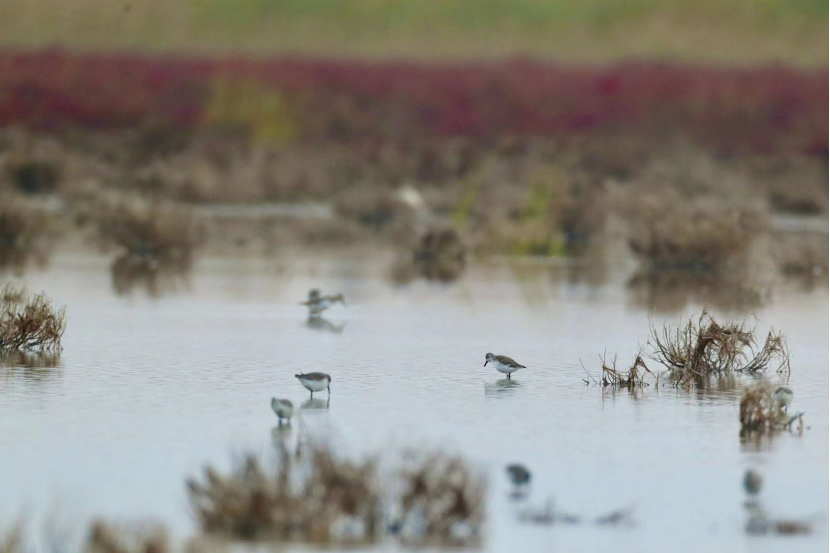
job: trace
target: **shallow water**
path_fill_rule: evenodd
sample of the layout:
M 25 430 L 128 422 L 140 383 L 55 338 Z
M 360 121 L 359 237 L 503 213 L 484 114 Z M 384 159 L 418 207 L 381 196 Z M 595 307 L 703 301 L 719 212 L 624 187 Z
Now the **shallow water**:
M 181 537 L 193 531 L 183 483 L 208 461 L 227 468 L 234 452 L 268 452 L 274 440 L 325 436 L 346 453 L 394 451 L 403 446 L 442 447 L 461 452 L 490 475 L 489 526 L 484 548 L 489 551 L 585 551 L 608 547 L 620 551 L 783 550 L 825 551 L 828 543 L 828 294 L 826 281 L 811 290 L 781 285 L 759 306 L 729 305 L 713 311 L 716 316 L 757 314 L 763 331 L 771 324 L 787 335 L 792 356 L 793 408 L 805 411 L 808 430 L 745 443 L 738 437 L 738 399 L 745 380 L 700 392 L 661 387 L 611 393 L 584 384 L 580 358 L 596 377 L 603 349 L 627 363 L 647 338 L 649 320 L 675 322 L 701 308 L 700 292 L 665 303 L 673 307 L 653 312 L 641 292 L 626 286 L 628 275 L 581 270 L 565 265 L 491 263 L 473 266 L 452 286 L 421 282 L 398 288 L 388 282 L 386 264 L 370 259 L 302 259 L 288 265 L 269 261 L 205 260 L 190 275 L 178 275 L 159 285 L 113 283 L 108 260 L 87 255 L 54 258 L 48 270 L 31 272 L 21 281 L 68 307 L 68 325 L 58 366 L 49 368 L 0 367 L 0 514 L 5 518 L 57 509 L 65 519 L 79 522 L 92 515 L 163 520 Z M 593 518 L 618 508 L 631 507 L 635 525 L 623 528 L 529 526 L 516 521 L 517 503 L 508 500 L 503 465 L 516 460 L 525 463 L 534 473 L 528 504 L 540 505 L 550 496 L 563 511 Z M 750 467 L 765 475 L 762 502 L 772 515 L 814 521 L 814 533 L 807 537 L 747 537 L 741 476 Z M 298 417 L 288 435 L 274 433 L 275 420 L 268 403 L 273 394 L 303 404 L 309 397 L 292 376 L 298 371 L 326 371 L 333 375 L 331 402 L 326 406 L 324 393 Z M 324 324 L 308 325 L 300 302 L 312 286 L 345 293 L 349 308 L 332 307 Z M 507 383 L 493 368 L 482 366 L 487 351 L 511 355 L 528 367 Z

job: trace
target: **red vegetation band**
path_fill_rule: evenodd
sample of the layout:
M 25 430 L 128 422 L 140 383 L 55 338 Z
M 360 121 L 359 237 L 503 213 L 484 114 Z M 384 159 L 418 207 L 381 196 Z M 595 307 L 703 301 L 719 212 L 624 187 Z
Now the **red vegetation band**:
M 600 67 L 566 66 L 517 60 L 493 63 L 433 63 L 334 61 L 299 59 L 256 60 L 161 56 L 75 54 L 54 49 L 32 53 L 0 52 L 0 125 L 21 124 L 45 129 L 63 126 L 112 127 L 163 121 L 192 128 L 217 121 L 206 116 L 218 83 L 255 85 L 257 90 L 279 95 L 297 138 L 340 140 L 358 137 L 464 136 L 485 138 L 522 134 L 553 137 L 606 130 L 655 135 L 682 134 L 724 151 L 752 151 L 828 155 L 828 69 L 801 70 L 782 66 L 751 68 L 723 68 L 632 62 Z

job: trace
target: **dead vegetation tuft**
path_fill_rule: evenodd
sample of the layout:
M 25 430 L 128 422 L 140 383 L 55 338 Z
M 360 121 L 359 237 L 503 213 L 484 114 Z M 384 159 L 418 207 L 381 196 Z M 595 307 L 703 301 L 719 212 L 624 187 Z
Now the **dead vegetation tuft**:
M 677 380 L 677 385 L 694 379 L 736 372 L 754 374 L 766 370 L 771 363 L 778 361 L 777 372 L 790 374 L 789 354 L 784 336 L 771 329 L 765 339 L 762 346 L 758 348 L 754 329 L 733 321 L 722 325 L 716 322 L 704 308 L 697 320 L 691 319 L 684 325 L 672 326 L 665 325 L 659 330 L 652 324 L 649 344 L 652 349 L 650 356 L 668 368 Z
M 766 224 L 764 218 L 759 210 L 738 204 L 726 205 L 713 199 L 707 200 L 690 200 L 672 192 L 662 195 L 646 195 L 640 202 L 638 214 L 634 217 L 629 245 L 633 253 L 648 270 L 681 270 L 712 271 L 726 268 L 731 265 L 744 266 L 751 246 Z
M 168 536 L 164 527 L 157 525 L 142 525 L 134 526 L 116 525 L 100 520 L 96 520 L 91 523 L 85 551 L 89 553 L 166 553 L 171 550 Z
M 222 475 L 212 467 L 206 467 L 203 480 L 189 479 L 187 484 L 190 502 L 202 531 L 209 535 L 248 540 L 295 540 L 316 543 L 373 543 L 384 534 L 383 522 L 387 515 L 394 521 L 388 530 L 405 541 L 444 543 L 463 543 L 480 534 L 485 496 L 484 481 L 472 471 L 463 459 L 438 453 L 419 457 L 389 480 L 381 480 L 374 457 L 356 461 L 341 459 L 326 446 L 311 446 L 293 454 L 280 447 L 275 465 L 271 470 L 264 469 L 254 456 L 247 456 L 227 475 Z M 399 489 L 397 494 L 384 492 Z
M 645 375 L 651 375 L 657 381 L 658 377 L 648 369 L 643 359 L 642 352 L 638 352 L 630 368 L 626 370 L 616 370 L 616 363 L 617 359 L 615 355 L 610 364 L 606 362 L 606 358 L 605 354 L 601 357 L 602 369 L 601 383 L 603 387 L 609 386 L 623 388 L 639 388 L 648 387 L 649 383 L 645 381 Z
M 200 221 L 190 208 L 167 202 L 155 202 L 118 200 L 100 202 L 92 208 L 91 219 L 96 222 L 99 237 L 103 245 L 114 245 L 122 250 L 124 254 L 138 258 L 159 261 L 174 261 L 189 259 L 195 249 L 203 243 L 204 229 Z
M 128 295 L 137 290 L 142 291 L 152 298 L 158 298 L 170 293 L 174 293 L 189 286 L 189 277 L 191 266 L 191 261 L 189 257 L 169 260 L 165 259 L 160 261 L 124 254 L 114 260 L 110 267 L 112 287 L 116 294 L 120 296 Z
M 0 291 L 0 352 L 19 350 L 46 351 L 59 351 L 61 338 L 65 329 L 65 307 L 55 308 L 49 298 L 43 293 L 36 295 L 30 295 L 25 290 L 6 285 Z
M 402 537 L 408 541 L 420 541 L 463 544 L 477 541 L 481 536 L 486 495 L 486 481 L 476 474 L 462 458 L 439 453 L 432 454 L 411 457 L 408 464 L 401 472 L 403 486 L 399 504 L 397 508 L 399 512 L 398 523 Z
M 828 238 L 827 234 L 812 233 L 807 235 L 785 235 L 777 236 L 771 245 L 772 255 L 782 274 L 786 277 L 792 277 L 806 279 L 818 278 L 823 276 L 825 280 L 828 273 Z
M 49 219 L 43 210 L 30 206 L 25 202 L 16 198 L 12 194 L 0 193 L 0 267 L 7 267 L 15 269 L 22 269 L 32 259 L 41 263 L 45 262 L 48 254 Z
M 766 380 L 761 380 L 746 388 L 741 397 L 740 403 L 739 418 L 743 432 L 752 432 L 772 430 L 778 430 L 790 427 L 796 420 L 801 421 L 802 413 L 788 414 L 784 408 L 775 396 L 775 388 Z
M 380 499 L 375 480 L 376 466 L 374 459 L 356 463 L 340 459 L 325 447 L 313 447 L 307 455 L 292 456 L 285 450 L 280 450 L 275 469 L 266 471 L 254 456 L 248 456 L 228 476 L 222 476 L 210 466 L 205 469 L 204 481 L 188 480 L 187 484 L 191 505 L 204 532 L 249 540 L 272 539 L 284 540 L 298 539 L 321 543 L 336 541 L 373 541 L 380 521 Z
M 466 249 L 458 233 L 453 228 L 432 228 L 421 236 L 409 254 L 398 261 L 393 268 L 393 279 L 399 283 L 406 283 L 417 277 L 444 282 L 449 282 L 455 280 L 462 274 L 465 267 Z
M 23 528 L 21 524 L 17 524 L 0 534 L 0 553 L 23 553 L 27 550 L 24 545 L 23 532 Z

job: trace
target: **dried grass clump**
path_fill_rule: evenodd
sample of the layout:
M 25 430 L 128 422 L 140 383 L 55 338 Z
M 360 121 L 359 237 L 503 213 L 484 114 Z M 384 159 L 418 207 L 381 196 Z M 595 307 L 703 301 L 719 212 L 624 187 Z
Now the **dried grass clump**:
M 738 372 L 753 374 L 765 370 L 773 361 L 778 360 L 777 372 L 790 374 L 789 355 L 784 336 L 771 329 L 765 339 L 762 347 L 758 350 L 754 329 L 747 328 L 744 323 L 730 322 L 724 325 L 718 324 L 704 309 L 697 320 L 690 319 L 684 326 L 663 326 L 661 331 L 652 325 L 649 343 L 652 349 L 651 357 L 673 371 L 679 385 L 685 381 L 723 374 Z
M 638 353 L 635 358 L 631 366 L 628 370 L 620 371 L 616 370 L 616 357 L 615 355 L 610 364 L 606 363 L 605 355 L 601 357 L 602 365 L 602 377 L 601 382 L 603 387 L 610 386 L 624 388 L 640 388 L 650 386 L 645 380 L 646 373 L 656 378 L 658 378 L 649 370 L 644 361 L 641 353 Z
M 25 553 L 26 549 L 23 537 L 23 529 L 22 525 L 18 524 L 0 534 L 0 553 Z
M 421 236 L 412 250 L 410 255 L 400 260 L 393 269 L 393 279 L 399 283 L 406 283 L 417 277 L 444 282 L 450 282 L 456 279 L 463 273 L 465 266 L 466 248 L 459 234 L 453 228 L 432 228 Z
M 105 201 L 96 206 L 92 216 L 97 223 L 99 236 L 104 244 L 113 244 L 123 249 L 126 254 L 140 258 L 160 261 L 188 259 L 196 248 L 200 246 L 204 237 L 204 227 L 191 209 L 171 203 L 134 201 Z
M 60 343 L 65 327 L 65 307 L 55 308 L 49 298 L 43 293 L 36 295 L 30 295 L 23 289 L 19 289 L 7 284 L 0 291 L 0 352 L 17 350 L 21 349 L 39 351 L 60 351 Z
M 740 266 L 745 265 L 747 254 L 765 224 L 760 211 L 738 204 L 725 206 L 713 199 L 708 201 L 691 201 L 676 194 L 648 195 L 641 201 L 636 214 L 629 245 L 636 257 L 649 269 L 664 270 L 687 270 L 710 271 L 721 269 L 733 264 Z
M 60 169 L 56 163 L 49 161 L 37 159 L 25 159 L 11 162 L 7 169 L 9 178 L 19 192 L 31 195 L 49 193 L 53 192 L 56 188 L 60 179 Z
M 270 539 L 299 539 L 322 543 L 336 541 L 370 541 L 374 539 L 381 516 L 380 499 L 375 480 L 376 466 L 373 459 L 355 463 L 337 458 L 326 448 L 314 446 L 308 456 L 293 457 L 285 450 L 281 451 L 274 471 L 264 471 L 256 457 L 249 456 L 226 477 L 221 476 L 211 467 L 206 467 L 204 483 L 191 479 L 187 482 L 190 501 L 203 531 L 249 540 Z
M 136 290 L 142 290 L 150 297 L 156 298 L 187 288 L 189 284 L 188 279 L 191 266 L 190 258 L 156 260 L 124 254 L 114 260 L 110 267 L 112 286 L 116 294 L 121 296 L 128 295 Z
M 14 198 L 11 194 L 0 193 L 0 267 L 23 268 L 31 258 L 41 261 L 45 261 L 48 251 L 46 240 L 50 226 L 48 218 L 43 210 L 31 207 L 22 201 Z
M 86 553 L 166 553 L 171 550 L 168 536 L 166 531 L 162 526 L 154 525 L 126 526 L 116 526 L 100 520 L 96 520 L 91 524 L 85 549 Z
M 481 537 L 486 495 L 486 483 L 482 476 L 476 474 L 462 458 L 447 455 L 440 452 L 411 458 L 410 464 L 401 471 L 403 486 L 398 509 L 400 513 L 398 525 L 404 540 L 462 544 L 476 541 Z
M 740 402 L 739 418 L 743 432 L 750 432 L 782 429 L 792 424 L 795 420 L 800 419 L 801 414 L 790 415 L 782 407 L 774 395 L 775 389 L 767 380 L 762 380 L 746 388 L 742 394 Z
M 393 193 L 386 190 L 365 186 L 352 189 L 337 200 L 335 207 L 337 213 L 344 218 L 357 221 L 361 224 L 375 230 L 381 230 L 395 224 L 404 224 L 411 215 L 411 208 Z
M 818 277 L 828 275 L 828 235 L 817 234 L 794 234 L 777 236 L 772 245 L 772 255 L 783 275 L 787 277 L 808 278 Z

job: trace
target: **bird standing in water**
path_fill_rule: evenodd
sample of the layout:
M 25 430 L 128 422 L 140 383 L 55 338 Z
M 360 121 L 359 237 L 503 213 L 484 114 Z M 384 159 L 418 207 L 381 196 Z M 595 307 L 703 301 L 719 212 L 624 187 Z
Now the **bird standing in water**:
M 331 376 L 328 374 L 320 372 L 313 372 L 311 373 L 306 373 L 296 374 L 295 376 L 305 388 L 311 392 L 311 396 L 313 399 L 313 393 L 327 389 L 330 396 L 330 390 Z
M 503 355 L 497 355 L 490 353 L 486 353 L 484 366 L 492 362 L 497 371 L 507 375 L 506 378 L 511 380 L 511 374 L 519 369 L 526 368 L 525 366 L 518 363 L 511 358 Z
M 788 406 L 791 404 L 794 397 L 794 394 L 792 390 L 786 387 L 779 387 L 774 393 L 774 398 L 777 402 L 780 407 L 786 412 Z
M 271 406 L 278 418 L 279 423 L 281 426 L 284 419 L 290 424 L 290 420 L 293 414 L 293 405 L 291 401 L 286 399 L 279 399 L 272 396 L 271 402 Z

